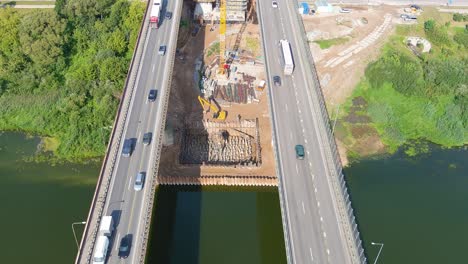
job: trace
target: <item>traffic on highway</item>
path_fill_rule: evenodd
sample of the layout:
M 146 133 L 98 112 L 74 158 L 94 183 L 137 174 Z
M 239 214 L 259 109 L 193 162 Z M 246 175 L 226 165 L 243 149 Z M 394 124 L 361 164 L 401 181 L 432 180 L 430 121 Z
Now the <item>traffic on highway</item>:
M 163 122 L 161 115 L 165 110 L 161 94 L 168 95 L 167 86 L 172 56 L 165 56 L 169 50 L 168 46 L 175 49 L 176 39 L 171 33 L 177 25 L 177 20 L 171 20 L 173 14 L 180 14 L 180 1 L 167 1 L 155 0 L 151 6 L 149 22 L 147 25 L 149 29 L 137 78 L 136 87 L 133 92 L 128 115 L 123 133 L 120 154 L 116 161 L 116 167 L 111 181 L 103 215 L 100 222 L 98 237 L 94 246 L 92 262 L 96 264 L 101 263 L 136 263 L 141 252 L 138 252 L 141 241 L 141 234 L 143 214 L 148 209 L 144 200 L 147 192 L 149 178 L 154 174 L 150 173 L 154 168 L 152 161 L 160 143 L 160 133 Z

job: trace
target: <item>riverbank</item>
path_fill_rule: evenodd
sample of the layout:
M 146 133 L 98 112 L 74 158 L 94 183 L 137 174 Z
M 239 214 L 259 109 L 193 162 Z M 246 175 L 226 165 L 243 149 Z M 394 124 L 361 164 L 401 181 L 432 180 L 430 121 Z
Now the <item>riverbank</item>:
M 395 32 L 384 46 L 378 59 L 367 66 L 364 76 L 351 95 L 343 105 L 335 125 L 335 132 L 342 157 L 351 160 L 371 156 L 391 154 L 403 147 L 408 155 L 413 156 L 428 149 L 424 142 L 428 141 L 446 147 L 462 146 L 468 143 L 468 56 L 467 44 L 468 30 L 466 23 L 454 21 L 453 14 L 444 14 L 429 8 L 419 17 L 420 23 L 412 25 L 398 25 Z M 414 46 L 408 45 L 407 38 L 416 36 L 430 44 L 430 51 L 420 42 Z
M 54 10 L 31 10 L 20 12 L 12 8 L 0 9 L 0 35 L 9 37 L 2 38 L 0 48 L 0 62 L 2 66 L 0 73 L 0 131 L 22 131 L 30 134 L 44 136 L 47 140 L 44 148 L 52 153 L 55 160 L 82 161 L 103 156 L 105 151 L 133 51 L 144 11 L 145 2 L 120 0 L 103 6 L 87 6 L 83 12 L 73 7 L 74 3 L 58 2 Z M 49 157 L 39 155 L 41 159 Z

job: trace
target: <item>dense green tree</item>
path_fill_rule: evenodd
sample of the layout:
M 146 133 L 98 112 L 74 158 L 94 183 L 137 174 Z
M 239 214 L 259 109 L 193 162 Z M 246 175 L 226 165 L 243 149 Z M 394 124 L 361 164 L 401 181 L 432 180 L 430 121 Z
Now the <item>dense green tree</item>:
M 63 46 L 65 43 L 65 38 L 64 33 L 66 25 L 64 21 L 58 17 L 54 11 L 50 10 L 39 10 L 39 11 L 26 14 L 22 19 L 19 32 L 19 36 L 22 50 L 32 61 L 35 65 L 37 69 L 48 69 L 57 64 L 57 60 L 63 59 Z

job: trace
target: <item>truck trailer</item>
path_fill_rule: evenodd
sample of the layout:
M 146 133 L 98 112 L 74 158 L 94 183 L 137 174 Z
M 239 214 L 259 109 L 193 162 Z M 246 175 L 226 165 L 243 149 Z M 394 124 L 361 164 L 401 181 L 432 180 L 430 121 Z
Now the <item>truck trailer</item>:
M 150 13 L 150 24 L 151 28 L 156 28 L 156 30 L 159 26 L 160 15 L 162 7 L 162 0 L 154 0 L 153 3 Z
M 101 222 L 99 231 L 100 235 L 109 237 L 112 236 L 112 233 L 114 229 L 113 217 L 111 216 L 103 216 Z

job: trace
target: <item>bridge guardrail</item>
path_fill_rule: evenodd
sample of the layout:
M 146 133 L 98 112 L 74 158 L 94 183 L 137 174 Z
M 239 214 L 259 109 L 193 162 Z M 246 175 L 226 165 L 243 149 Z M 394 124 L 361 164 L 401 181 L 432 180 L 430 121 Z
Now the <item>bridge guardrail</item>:
M 156 190 L 158 184 L 157 177 L 159 166 L 159 157 L 161 152 L 168 106 L 173 72 L 178 33 L 179 29 L 183 1 L 176 1 L 179 6 L 176 6 L 173 15 L 176 22 L 175 31 L 170 33 L 177 37 L 173 46 L 168 46 L 168 56 L 171 56 L 167 74 L 168 78 L 166 83 L 162 87 L 167 87 L 166 93 L 162 95 L 163 99 L 163 113 L 161 113 L 162 123 L 160 127 L 158 143 L 160 142 L 154 154 L 153 162 L 149 161 L 155 166 L 150 170 L 152 173 L 152 177 L 150 177 L 150 190 L 144 198 L 147 201 L 146 210 L 143 217 L 144 221 L 144 226 L 142 236 L 140 240 L 142 242 L 139 257 L 138 255 L 137 263 L 144 264 L 147 251 L 153 213 Z M 175 10 L 179 10 L 179 12 L 175 12 Z
M 307 59 L 310 63 L 306 63 L 306 68 L 310 68 L 314 85 L 316 96 L 312 96 L 318 104 L 311 104 L 315 111 L 321 119 L 319 123 L 322 140 L 324 143 L 324 149 L 326 153 L 329 173 L 333 188 L 335 192 L 334 194 L 337 199 L 339 218 L 342 223 L 343 230 L 346 237 L 348 248 L 352 257 L 353 263 L 367 263 L 355 218 L 349 197 L 343 173 L 343 169 L 339 155 L 336 146 L 335 138 L 331 130 L 329 122 L 329 117 L 314 61 L 308 43 L 307 36 L 301 15 L 296 10 L 299 5 L 297 1 L 294 9 L 299 26 Z M 314 107 L 320 105 L 320 108 Z
M 106 153 L 104 161 L 100 171 L 100 175 L 98 179 L 96 188 L 88 215 L 85 228 L 83 234 L 77 256 L 75 260 L 75 264 L 82 263 L 89 263 L 91 259 L 100 221 L 104 208 L 107 197 L 109 185 L 113 175 L 115 163 L 120 145 L 125 124 L 127 117 L 132 96 L 136 81 L 136 77 L 139 71 L 144 42 L 141 42 L 141 39 L 145 40 L 147 36 L 147 29 L 148 27 L 147 18 L 149 7 L 149 0 L 146 4 L 145 11 L 135 47 L 127 76 L 121 101 L 120 101 Z

